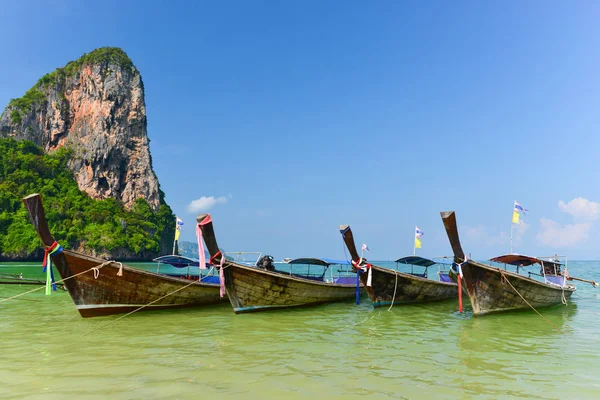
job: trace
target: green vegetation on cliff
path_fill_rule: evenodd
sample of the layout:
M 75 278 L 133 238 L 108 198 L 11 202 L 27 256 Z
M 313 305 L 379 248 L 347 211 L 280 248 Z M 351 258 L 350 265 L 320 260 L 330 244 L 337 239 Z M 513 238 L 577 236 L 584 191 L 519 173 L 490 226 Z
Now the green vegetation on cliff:
M 21 198 L 33 193 L 38 193 L 42 195 L 50 229 L 57 241 L 67 249 L 80 247 L 102 253 L 122 250 L 129 253 L 140 254 L 156 254 L 160 252 L 162 237 L 174 235 L 175 218 L 170 208 L 166 204 L 162 204 L 157 212 L 153 211 L 145 200 L 141 198 L 137 199 L 131 210 L 126 210 L 121 203 L 114 199 L 96 200 L 92 199 L 84 192 L 80 191 L 71 171 L 66 167 L 71 151 L 63 148 L 50 155 L 44 154 L 43 149 L 28 141 L 18 141 L 10 139 L 0 139 L 0 255 L 15 257 L 26 257 L 42 245 L 31 224 Z
M 122 49 L 114 47 L 103 47 L 94 50 L 87 54 L 84 53 L 79 59 L 68 62 L 65 66 L 43 76 L 36 83 L 23 97 L 10 100 L 9 105 L 12 109 L 10 117 L 13 123 L 20 123 L 23 115 L 27 114 L 31 109 L 33 105 L 40 104 L 47 99 L 42 90 L 58 84 L 63 85 L 66 79 L 74 76 L 81 71 L 84 66 L 89 65 L 105 65 L 108 69 L 108 64 L 113 64 L 118 66 L 122 69 L 132 73 L 134 68 L 132 61 Z M 103 80 L 106 75 L 105 68 L 102 72 Z
M 114 64 L 131 73 L 134 67 L 132 61 L 122 49 L 114 47 L 103 47 L 94 50 L 87 54 L 84 53 L 79 59 L 68 62 L 65 66 L 45 75 L 39 79 L 34 88 L 39 87 L 44 88 L 61 82 L 66 78 L 72 77 L 81 71 L 84 66 L 91 65 Z
M 28 113 L 34 104 L 41 104 L 46 98 L 44 94 L 35 87 L 27 91 L 23 97 L 16 99 L 12 99 L 9 104 L 9 107 L 12 107 L 11 116 L 12 122 L 17 124 L 21 122 L 22 115 Z

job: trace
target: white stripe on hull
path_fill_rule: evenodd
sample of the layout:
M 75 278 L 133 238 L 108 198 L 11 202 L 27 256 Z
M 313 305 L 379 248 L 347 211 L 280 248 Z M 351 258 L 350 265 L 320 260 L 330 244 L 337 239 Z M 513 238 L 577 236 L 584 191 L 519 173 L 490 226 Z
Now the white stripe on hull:
M 99 309 L 103 308 L 134 307 L 166 307 L 173 306 L 176 304 L 159 304 L 155 305 L 133 304 L 99 304 L 95 305 L 93 304 L 89 305 L 88 304 L 84 305 L 76 305 L 77 309 Z

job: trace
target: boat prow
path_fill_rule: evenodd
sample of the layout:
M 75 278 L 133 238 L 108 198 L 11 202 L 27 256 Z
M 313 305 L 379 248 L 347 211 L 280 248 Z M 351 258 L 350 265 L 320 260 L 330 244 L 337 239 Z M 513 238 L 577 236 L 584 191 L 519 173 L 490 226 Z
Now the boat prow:
M 243 313 L 306 306 L 349 300 L 355 298 L 356 288 L 355 278 L 349 283 L 327 282 L 324 275 L 318 276 L 303 275 L 293 273 L 291 268 L 294 264 L 294 260 L 289 260 L 290 270 L 288 274 L 276 269 L 275 264 L 270 256 L 264 256 L 254 267 L 229 260 L 223 260 L 223 274 L 227 293 L 235 313 Z M 220 251 L 215 237 L 212 219 L 209 214 L 202 214 L 197 219 L 203 237 L 212 260 L 217 264 L 221 262 L 223 255 Z M 323 264 L 327 262 L 320 260 Z
M 52 254 L 52 260 L 81 316 L 92 317 L 124 313 L 139 309 L 146 311 L 150 310 L 205 306 L 221 302 L 218 284 L 212 284 L 171 277 L 127 266 L 115 261 L 109 261 L 68 250 Z M 46 248 L 54 245 L 55 241 L 48 227 L 40 194 L 34 194 L 23 199 L 33 225 Z
M 566 280 L 560 271 L 544 276 L 546 281 L 541 281 L 501 268 L 468 259 L 463 252 L 458 234 L 455 213 L 452 211 L 440 213 L 453 251 L 456 265 L 450 274 L 453 279 L 462 279 L 463 291 L 467 294 L 471 303 L 474 315 L 481 315 L 505 311 L 552 306 L 561 303 L 566 304 L 576 289 L 573 285 L 566 284 Z M 522 256 L 527 258 L 527 265 L 540 264 L 544 269 L 544 261 L 534 257 Z M 462 274 L 462 278 L 457 273 L 459 267 Z M 556 277 L 556 282 L 550 282 Z
M 352 264 L 355 269 L 365 271 L 360 274 L 360 278 L 368 293 L 374 307 L 387 306 L 394 304 L 402 304 L 432 302 L 453 299 L 457 297 L 457 285 L 452 282 L 437 281 L 427 278 L 427 274 L 407 273 L 382 267 L 368 263 L 358 255 L 350 226 L 342 225 L 339 230 L 352 258 Z M 426 268 L 436 264 L 435 262 L 421 257 L 411 256 L 398 259 L 396 262 L 420 266 Z

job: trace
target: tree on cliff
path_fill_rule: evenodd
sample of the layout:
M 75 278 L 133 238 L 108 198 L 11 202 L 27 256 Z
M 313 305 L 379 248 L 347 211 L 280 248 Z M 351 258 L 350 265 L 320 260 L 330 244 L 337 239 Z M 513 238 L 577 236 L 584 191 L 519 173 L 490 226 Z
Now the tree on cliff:
M 146 259 L 159 254 L 162 236 L 174 234 L 175 218 L 169 206 L 163 204 L 154 212 L 143 198 L 136 199 L 130 211 L 115 199 L 95 200 L 79 189 L 71 171 L 66 167 L 72 151 L 63 147 L 53 154 L 45 154 L 42 148 L 29 141 L 17 141 L 13 139 L 0 139 L 0 257 L 26 259 L 38 255 L 41 245 L 20 198 L 33 193 L 40 193 L 43 197 L 49 226 L 57 241 L 69 249 L 77 249 L 92 254 L 122 258 Z
M 39 191 L 46 195 L 44 201 L 53 203 L 60 218 L 55 229 L 65 229 L 63 236 L 70 243 L 77 243 L 86 251 L 100 252 L 112 258 L 129 258 L 133 254 L 153 254 L 170 251 L 174 227 L 163 225 L 173 218 L 161 192 L 157 176 L 153 171 L 148 139 L 144 89 L 141 75 L 125 52 L 119 48 L 106 47 L 95 50 L 42 77 L 20 98 L 12 99 L 0 117 L 0 138 L 28 140 L 39 146 L 32 150 L 32 143 L 24 144 L 29 156 L 56 153 L 45 161 L 35 158 L 26 160 L 6 178 L 5 185 L 18 184 L 21 195 Z M 27 230 L 6 215 L 11 212 L 22 212 L 10 201 L 15 201 L 15 189 L 1 197 L 6 204 L 0 203 L 0 225 L 4 227 L 10 222 L 15 236 L 11 238 L 0 237 L 0 254 L 27 254 L 37 240 L 25 245 Z M 38 169 L 40 163 L 59 163 L 75 186 L 60 185 L 61 190 L 49 187 L 43 171 Z M 116 232 L 125 232 L 127 237 L 120 239 Z M 15 145 L 5 144 L 7 151 Z M 2 165 L 12 162 L 3 158 Z M 64 192 L 68 188 L 79 192 Z M 96 204 L 91 199 L 103 200 Z M 86 192 L 87 197 L 81 195 L 80 191 Z
M 40 146 L 47 152 L 63 147 L 72 148 L 72 156 L 68 161 L 68 168 L 72 171 L 80 189 L 97 199 L 115 198 L 131 208 L 137 198 L 142 197 L 147 200 L 153 210 L 157 210 L 161 202 L 158 179 L 153 170 L 148 138 L 144 88 L 140 73 L 124 51 L 118 48 L 105 47 L 97 49 L 40 78 L 33 87 L 20 98 L 12 99 L 0 117 L 0 137 L 12 137 L 18 140 L 29 140 Z

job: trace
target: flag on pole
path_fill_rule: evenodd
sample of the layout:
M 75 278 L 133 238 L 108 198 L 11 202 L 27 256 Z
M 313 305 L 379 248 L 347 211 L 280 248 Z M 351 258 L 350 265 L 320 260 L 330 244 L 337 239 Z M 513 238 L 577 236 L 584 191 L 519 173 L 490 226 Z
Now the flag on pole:
M 424 234 L 424 233 L 417 225 L 415 228 L 415 242 L 414 247 L 417 248 L 421 248 L 422 246 L 421 238 Z
M 514 205 L 512 223 L 519 224 L 520 224 L 520 215 L 521 213 L 525 214 L 528 210 L 523 207 L 517 202 L 515 200 Z
M 179 239 L 181 227 L 184 225 L 183 221 L 178 217 L 176 217 L 176 224 L 175 241 L 176 241 Z
M 369 249 L 367 245 L 363 243 L 362 246 L 362 251 L 366 251 L 369 252 Z

